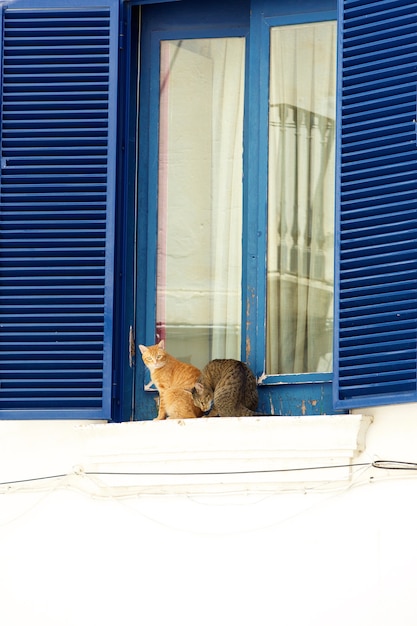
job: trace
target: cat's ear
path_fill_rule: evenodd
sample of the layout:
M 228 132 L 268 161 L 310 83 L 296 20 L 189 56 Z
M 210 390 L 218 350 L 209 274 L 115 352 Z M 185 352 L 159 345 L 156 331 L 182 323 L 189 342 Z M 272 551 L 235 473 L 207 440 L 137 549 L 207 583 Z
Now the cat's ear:
M 204 386 L 199 382 L 196 382 L 194 388 L 199 395 L 201 395 L 202 394 L 204 390 Z
M 162 340 L 158 343 L 158 347 L 162 349 L 166 348 L 165 347 L 165 343 L 164 340 Z
M 147 349 L 148 348 L 144 345 L 139 344 L 139 346 L 138 346 L 140 350 L 141 353 L 143 354 Z

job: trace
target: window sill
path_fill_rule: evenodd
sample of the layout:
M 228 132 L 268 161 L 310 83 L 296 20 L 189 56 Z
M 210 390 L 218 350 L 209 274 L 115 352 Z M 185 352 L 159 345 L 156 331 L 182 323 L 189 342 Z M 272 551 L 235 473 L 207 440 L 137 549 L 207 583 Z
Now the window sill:
M 81 472 L 103 472 L 103 479 L 110 488 L 131 488 L 137 492 L 160 493 L 218 493 L 222 491 L 255 492 L 263 491 L 272 492 L 283 489 L 305 491 L 326 483 L 346 485 L 352 480 L 352 464 L 356 456 L 364 450 L 366 433 L 373 417 L 358 414 L 348 415 L 258 417 L 152 421 L 90 426 L 85 428 L 94 428 L 98 436 L 96 454 L 89 455 L 82 467 Z
M 235 418 L 203 418 L 196 420 L 145 421 L 116 424 L 62 421 L 0 421 L 0 440 L 8 442 L 0 457 L 0 471 L 5 489 L 7 481 L 14 490 L 23 490 L 36 484 L 49 488 L 55 478 L 57 487 L 74 487 L 90 492 L 93 496 L 114 497 L 142 494 L 247 493 L 292 491 L 304 492 L 324 485 L 331 488 L 349 485 L 352 480 L 352 464 L 356 456 L 364 450 L 366 433 L 373 418 L 359 414 L 346 415 L 253 417 Z

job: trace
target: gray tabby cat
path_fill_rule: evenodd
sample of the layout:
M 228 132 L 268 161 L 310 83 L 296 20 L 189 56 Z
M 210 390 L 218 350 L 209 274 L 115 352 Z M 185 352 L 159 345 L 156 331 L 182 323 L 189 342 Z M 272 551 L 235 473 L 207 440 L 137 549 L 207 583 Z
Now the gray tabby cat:
M 258 401 L 258 394 L 255 376 L 246 364 L 240 361 L 232 359 L 214 359 L 205 366 L 191 391 L 194 403 L 198 407 L 207 415 L 211 416 L 230 417 L 261 415 L 255 412 Z

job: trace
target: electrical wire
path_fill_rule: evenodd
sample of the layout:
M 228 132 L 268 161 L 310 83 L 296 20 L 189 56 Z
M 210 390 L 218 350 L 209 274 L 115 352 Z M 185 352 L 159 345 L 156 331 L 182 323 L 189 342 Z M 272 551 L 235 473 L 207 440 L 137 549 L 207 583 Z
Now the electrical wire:
M 377 469 L 396 470 L 408 470 L 417 471 L 417 462 L 396 461 L 386 460 L 377 460 L 372 463 L 373 467 Z
M 140 477 L 161 476 L 165 477 L 184 476 L 213 476 L 246 475 L 298 472 L 306 472 L 311 471 L 361 467 L 370 467 L 374 464 L 368 461 L 363 463 L 342 464 L 286 468 L 235 470 L 208 471 L 198 472 L 173 472 L 169 471 L 161 472 L 136 472 L 128 471 L 124 472 L 118 471 L 85 471 L 80 467 L 73 473 L 88 476 L 136 476 Z M 0 486 L 10 486 L 27 482 L 44 481 L 63 478 L 72 474 L 57 474 L 30 478 L 0 482 Z
M 327 470 L 347 468 L 372 467 L 376 469 L 391 470 L 400 470 L 417 471 L 417 462 L 386 460 L 381 459 L 370 462 L 312 466 L 289 468 L 256 469 L 240 470 L 230 470 L 191 472 L 184 471 L 180 472 L 165 471 L 159 472 L 140 471 L 136 472 L 130 471 L 85 471 L 81 468 L 77 468 L 73 473 L 86 476 L 126 476 L 149 477 L 153 476 L 170 477 L 187 476 L 191 477 L 202 476 L 215 476 L 248 475 L 301 472 L 305 472 L 321 470 Z M 11 486 L 24 483 L 45 481 L 65 478 L 74 474 L 68 473 L 66 474 L 57 474 L 11 480 L 0 482 L 0 487 Z
M 56 475 L 49 475 L 38 477 L 27 478 L 15 480 L 10 481 L 0 482 L 0 486 L 10 486 L 23 483 L 43 481 L 64 478 L 70 475 L 68 474 L 58 474 Z
M 152 476 L 207 476 L 230 475 L 238 475 L 267 474 L 274 473 L 295 472 L 314 471 L 316 470 L 360 467 L 367 466 L 371 467 L 372 463 L 359 463 L 357 464 L 344 464 L 325 466 L 313 466 L 293 468 L 283 468 L 239 470 L 229 470 L 198 472 L 113 472 L 109 471 L 93 472 L 89 471 L 84 473 L 87 475 L 107 475 Z

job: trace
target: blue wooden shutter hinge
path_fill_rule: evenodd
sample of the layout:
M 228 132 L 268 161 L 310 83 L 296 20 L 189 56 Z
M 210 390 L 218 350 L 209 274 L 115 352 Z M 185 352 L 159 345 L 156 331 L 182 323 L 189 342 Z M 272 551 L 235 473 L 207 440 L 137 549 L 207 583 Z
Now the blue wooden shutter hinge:
M 120 50 L 124 50 L 125 39 L 126 35 L 126 31 L 127 25 L 125 20 L 121 20 L 119 26 L 119 48 Z

